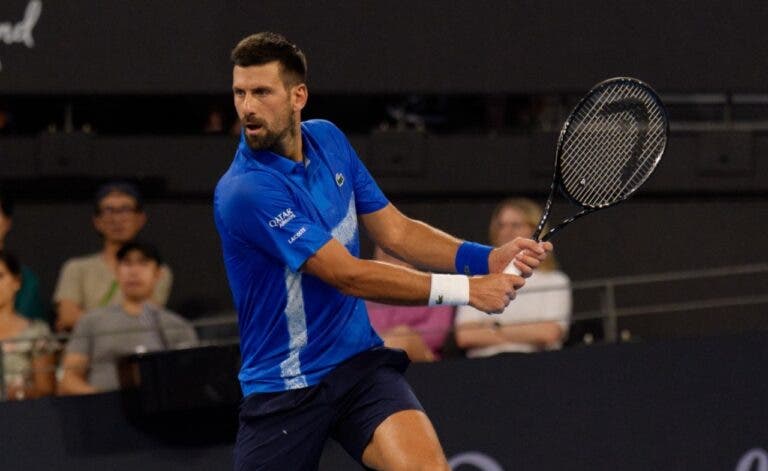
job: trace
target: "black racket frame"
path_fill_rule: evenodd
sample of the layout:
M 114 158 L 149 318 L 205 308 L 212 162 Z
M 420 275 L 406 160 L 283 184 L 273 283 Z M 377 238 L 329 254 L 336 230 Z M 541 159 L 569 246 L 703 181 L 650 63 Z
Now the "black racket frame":
M 617 205 L 632 196 L 655 170 L 661 157 L 659 157 L 647 177 L 632 190 L 619 199 L 608 204 L 596 206 L 584 205 L 569 194 L 562 182 L 561 167 L 562 147 L 575 114 L 579 111 L 590 98 L 607 87 L 618 82 L 630 83 L 646 89 L 657 104 L 663 116 L 665 127 L 665 137 L 664 144 L 660 151 L 659 156 L 663 155 L 668 140 L 669 130 L 669 123 L 665 108 L 657 93 L 649 85 L 642 81 L 631 77 L 615 77 L 603 81 L 594 86 L 577 104 L 569 115 L 560 132 L 557 143 L 555 157 L 554 173 L 547 201 L 543 209 L 542 216 L 531 238 L 537 241 L 548 219 L 556 190 L 560 192 L 571 204 L 582 209 L 580 212 L 564 220 L 549 230 L 540 240 L 547 241 L 556 233 L 564 227 L 579 218 L 598 210 Z

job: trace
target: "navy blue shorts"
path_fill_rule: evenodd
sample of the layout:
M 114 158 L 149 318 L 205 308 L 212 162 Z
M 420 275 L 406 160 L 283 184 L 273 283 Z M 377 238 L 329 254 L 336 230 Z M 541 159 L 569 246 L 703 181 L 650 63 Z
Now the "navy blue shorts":
M 338 366 L 318 384 L 310 387 L 285 392 L 252 394 L 242 400 L 239 416 L 240 423 L 234 455 L 236 471 L 268 470 L 291 471 L 317 470 L 326 440 L 330 437 L 338 441 L 349 454 L 362 464 L 362 455 L 378 425 L 391 415 L 402 410 L 424 410 L 402 374 L 410 362 L 404 351 L 384 348 L 376 348 L 357 355 Z

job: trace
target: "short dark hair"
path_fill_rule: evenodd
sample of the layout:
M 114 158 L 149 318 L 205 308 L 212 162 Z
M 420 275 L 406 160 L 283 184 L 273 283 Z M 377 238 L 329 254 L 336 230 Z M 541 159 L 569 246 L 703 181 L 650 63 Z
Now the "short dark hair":
M 99 214 L 101 209 L 100 204 L 104 198 L 113 193 L 120 193 L 132 197 L 136 202 L 136 211 L 142 211 L 144 206 L 143 198 L 138 188 L 132 183 L 121 181 L 112 181 L 101 185 L 97 190 L 94 199 L 94 213 Z
M 0 263 L 3 263 L 7 268 L 10 273 L 17 278 L 21 276 L 21 265 L 17 258 L 12 254 L 4 250 L 0 250 Z
M 14 209 L 14 203 L 13 199 L 8 192 L 1 188 L 0 189 L 0 211 L 2 211 L 3 215 L 9 218 L 13 217 Z
M 260 32 L 246 37 L 239 42 L 232 51 L 230 56 L 234 65 L 242 67 L 261 65 L 276 61 L 280 63 L 284 81 L 287 75 L 292 77 L 294 84 L 306 82 L 307 68 L 305 55 L 296 45 L 290 42 L 282 35 L 271 32 Z
M 146 258 L 155 261 L 158 265 L 162 265 L 163 261 L 158 250 L 154 245 L 141 241 L 137 241 L 133 240 L 123 245 L 118 251 L 116 255 L 118 263 L 123 261 L 127 257 L 130 252 L 137 251 L 141 253 Z

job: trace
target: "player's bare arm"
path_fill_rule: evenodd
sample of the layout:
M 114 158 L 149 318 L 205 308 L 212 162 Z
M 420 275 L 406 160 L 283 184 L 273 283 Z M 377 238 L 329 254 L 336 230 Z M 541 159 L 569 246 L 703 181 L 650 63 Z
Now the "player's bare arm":
M 404 215 L 391 203 L 380 210 L 360 216 L 362 221 L 372 239 L 387 252 L 418 267 L 439 272 L 455 272 L 455 260 L 457 251 L 462 241 L 423 222 L 414 220 Z M 552 250 L 552 244 L 548 242 L 539 242 L 523 238 L 519 238 L 492 250 L 488 258 L 489 273 L 500 273 L 512 260 L 520 270 L 523 277 L 529 276 L 533 272 Z
M 332 239 L 306 261 L 303 271 L 319 278 L 348 295 L 390 304 L 419 305 L 427 304 L 430 297 L 432 278 L 430 274 L 378 261 L 360 259 L 352 256 L 342 244 Z M 501 312 L 515 296 L 517 289 L 523 286 L 525 280 L 519 276 L 500 274 L 469 277 L 469 304 L 483 312 Z

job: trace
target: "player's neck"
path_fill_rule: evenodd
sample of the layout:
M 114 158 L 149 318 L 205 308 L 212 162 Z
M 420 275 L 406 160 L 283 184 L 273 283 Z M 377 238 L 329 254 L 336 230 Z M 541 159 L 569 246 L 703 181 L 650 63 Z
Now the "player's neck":
M 303 163 L 304 161 L 303 145 L 300 124 L 300 119 L 298 119 L 293 133 L 286 137 L 287 142 L 284 143 L 284 155 L 296 163 Z

